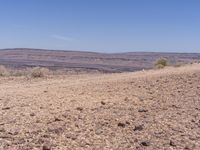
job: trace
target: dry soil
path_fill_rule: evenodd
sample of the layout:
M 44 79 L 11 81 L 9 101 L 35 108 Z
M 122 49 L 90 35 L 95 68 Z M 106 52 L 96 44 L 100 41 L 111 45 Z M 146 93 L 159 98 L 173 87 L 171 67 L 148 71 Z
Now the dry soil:
M 200 64 L 195 64 L 177 68 L 169 68 L 158 70 L 143 71 L 134 73 L 100 74 L 71 75 L 65 76 L 53 76 L 46 78 L 32 79 L 24 77 L 0 77 L 0 149 L 5 150 L 28 150 L 32 149 L 55 150 L 80 150 L 78 149 L 97 150 L 112 149 L 114 150 L 137 149 L 141 150 L 146 149 L 150 150 L 163 149 L 181 149 L 200 150 Z

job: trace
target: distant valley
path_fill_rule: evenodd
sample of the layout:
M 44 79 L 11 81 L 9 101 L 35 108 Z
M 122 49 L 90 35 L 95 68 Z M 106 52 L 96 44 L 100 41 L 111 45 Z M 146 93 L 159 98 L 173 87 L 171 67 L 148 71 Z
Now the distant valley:
M 40 49 L 34 49 L 19 48 L 15 49 L 0 49 L 0 64 L 3 65 L 16 68 L 22 68 L 38 66 L 47 67 L 51 69 L 65 69 L 88 70 L 96 70 L 102 72 L 127 72 L 140 70 L 144 69 L 148 69 L 153 67 L 153 63 L 156 59 L 160 57 L 164 57 L 168 59 L 171 64 L 178 64 L 187 63 L 200 60 L 200 53 L 170 53 L 148 52 L 138 52 L 116 53 L 97 53 L 93 52 L 75 51 L 48 50 Z

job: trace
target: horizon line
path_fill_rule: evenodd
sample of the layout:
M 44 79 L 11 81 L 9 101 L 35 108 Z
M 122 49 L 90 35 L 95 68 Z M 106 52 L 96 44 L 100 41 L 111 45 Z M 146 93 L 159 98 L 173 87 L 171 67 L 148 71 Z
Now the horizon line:
M 199 54 L 200 52 L 200 51 L 198 52 L 188 52 L 172 51 L 132 51 L 116 52 L 108 52 L 98 51 L 86 50 L 82 50 L 68 49 L 70 50 L 64 49 L 58 49 L 42 48 L 27 48 L 23 47 L 25 48 L 0 48 L 0 50 L 39 50 L 52 51 L 56 51 L 71 52 L 84 52 L 93 53 L 108 54 L 117 54 L 132 53 L 170 53 L 174 54 L 172 53 L 176 54 L 174 53 L 179 54 Z

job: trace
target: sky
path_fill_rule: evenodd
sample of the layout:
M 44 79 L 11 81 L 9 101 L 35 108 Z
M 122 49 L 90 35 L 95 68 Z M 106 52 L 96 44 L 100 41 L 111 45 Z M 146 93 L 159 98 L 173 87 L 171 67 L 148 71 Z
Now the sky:
M 0 48 L 38 48 L 60 50 L 77 50 L 101 52 L 123 52 L 146 51 L 173 52 L 200 52 L 200 0 L 0 0 Z

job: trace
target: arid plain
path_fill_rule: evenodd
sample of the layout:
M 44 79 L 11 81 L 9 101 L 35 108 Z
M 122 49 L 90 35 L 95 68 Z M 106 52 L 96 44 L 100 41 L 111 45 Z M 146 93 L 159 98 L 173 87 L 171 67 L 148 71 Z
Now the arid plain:
M 169 67 L 164 69 L 143 71 L 132 73 L 96 74 L 68 75 L 58 75 L 35 79 L 24 77 L 0 77 L 0 149 L 5 150 L 22 150 L 39 149 L 48 150 L 87 149 L 96 150 L 111 149 L 115 150 L 136 149 L 142 150 L 145 149 L 151 150 L 158 149 L 185 149 L 196 150 L 200 149 L 200 64 L 194 64 L 181 67 Z

